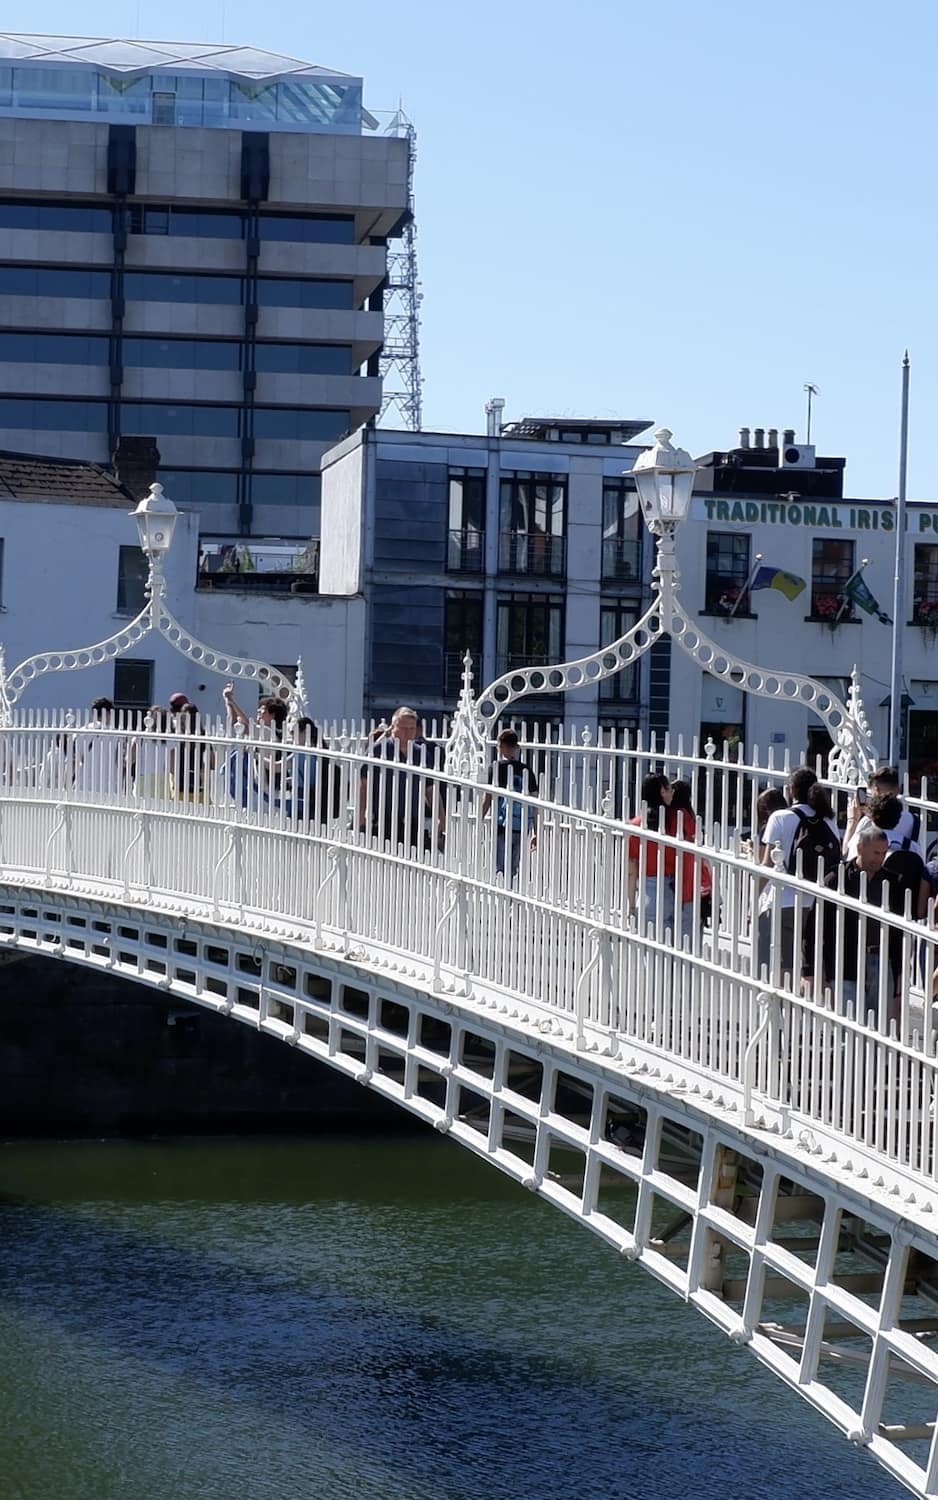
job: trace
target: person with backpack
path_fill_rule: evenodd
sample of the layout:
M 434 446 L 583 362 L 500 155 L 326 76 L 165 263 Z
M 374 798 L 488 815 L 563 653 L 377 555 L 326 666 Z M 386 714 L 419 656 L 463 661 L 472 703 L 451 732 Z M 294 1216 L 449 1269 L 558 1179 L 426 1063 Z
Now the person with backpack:
M 508 866 L 511 882 L 518 877 L 526 824 L 531 850 L 537 846 L 537 811 L 517 800 L 518 795 L 538 796 L 538 780 L 533 768 L 521 757 L 518 734 L 512 729 L 505 729 L 499 734 L 497 758 L 490 769 L 489 783 L 517 795 L 511 798 L 504 796 L 496 798 L 496 872 L 503 877 Z M 491 794 L 487 793 L 482 804 L 483 817 L 487 812 L 492 800 Z
M 809 984 L 815 975 L 817 949 L 820 945 L 819 973 L 825 983 L 833 984 L 839 975 L 842 982 L 842 999 L 856 1006 L 861 1016 L 878 1010 L 881 960 L 883 955 L 883 924 L 853 909 L 822 898 L 805 915 L 802 975 Z M 860 832 L 856 856 L 826 876 L 824 886 L 833 892 L 841 888 L 844 894 L 871 907 L 889 907 L 884 862 L 889 852 L 886 835 L 872 824 Z M 891 971 L 886 990 L 891 1007 L 896 986 L 896 975 Z M 892 969 L 892 937 L 888 933 L 886 952 Z
M 789 806 L 784 810 L 771 813 L 762 834 L 761 865 L 773 868 L 773 851 L 777 844 L 781 849 L 783 870 L 808 882 L 823 883 L 838 867 L 841 861 L 841 835 L 834 818 L 829 796 L 810 767 L 802 766 L 792 772 L 786 790 Z M 760 893 L 757 953 L 758 970 L 771 970 L 774 953 L 779 952 L 781 974 L 794 974 L 794 947 L 796 890 L 786 885 L 778 893 L 779 915 L 775 921 L 775 889 L 767 882 Z M 813 896 L 801 896 L 802 911 L 806 911 L 813 903 Z

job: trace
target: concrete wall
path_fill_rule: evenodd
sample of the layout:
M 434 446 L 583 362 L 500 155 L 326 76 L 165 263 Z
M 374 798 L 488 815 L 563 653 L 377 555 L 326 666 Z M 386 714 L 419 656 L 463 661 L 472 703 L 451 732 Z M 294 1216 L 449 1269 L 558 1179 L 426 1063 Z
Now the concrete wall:
M 323 461 L 321 502 L 320 589 L 326 595 L 353 595 L 361 592 L 362 582 L 364 533 L 366 521 L 366 498 L 364 490 L 365 444 L 357 435 L 332 450 Z

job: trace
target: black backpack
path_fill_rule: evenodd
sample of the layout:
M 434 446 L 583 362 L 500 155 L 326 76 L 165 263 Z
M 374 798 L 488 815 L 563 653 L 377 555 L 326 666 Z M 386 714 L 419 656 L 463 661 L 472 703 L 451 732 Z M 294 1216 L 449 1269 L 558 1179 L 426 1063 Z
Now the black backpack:
M 787 867 L 789 873 L 796 874 L 800 852 L 802 879 L 818 882 L 820 861 L 820 883 L 836 870 L 841 861 L 841 845 L 837 834 L 831 829 L 826 820 L 816 813 L 808 816 L 795 807 L 794 811 L 799 821 L 789 856 Z

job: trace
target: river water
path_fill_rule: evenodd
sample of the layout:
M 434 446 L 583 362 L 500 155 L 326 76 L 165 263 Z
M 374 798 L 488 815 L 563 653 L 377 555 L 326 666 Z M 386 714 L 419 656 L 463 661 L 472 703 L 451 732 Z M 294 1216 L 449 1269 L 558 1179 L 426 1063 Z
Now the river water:
M 452 1143 L 433 1138 L 7 1145 L 0 1154 L 0 1497 L 4 1500 L 594 1500 L 637 1500 L 686 1494 L 697 1500 L 815 1500 L 822 1495 L 863 1495 L 865 1500 L 895 1500 L 906 1492 L 694 1311 L 582 1229 Z

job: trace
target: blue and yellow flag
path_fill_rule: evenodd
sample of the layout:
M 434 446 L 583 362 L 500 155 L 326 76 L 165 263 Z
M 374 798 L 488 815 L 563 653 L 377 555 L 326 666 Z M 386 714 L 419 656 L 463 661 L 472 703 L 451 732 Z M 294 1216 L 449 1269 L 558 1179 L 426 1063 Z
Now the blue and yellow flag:
M 762 589 L 774 589 L 780 592 L 790 601 L 794 600 L 806 589 L 806 581 L 792 573 L 769 566 L 761 566 L 756 573 L 749 587 L 750 592 Z

